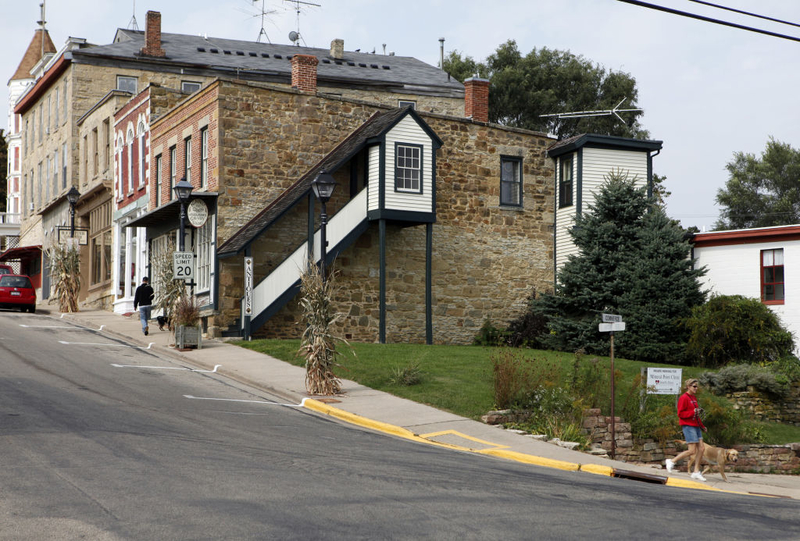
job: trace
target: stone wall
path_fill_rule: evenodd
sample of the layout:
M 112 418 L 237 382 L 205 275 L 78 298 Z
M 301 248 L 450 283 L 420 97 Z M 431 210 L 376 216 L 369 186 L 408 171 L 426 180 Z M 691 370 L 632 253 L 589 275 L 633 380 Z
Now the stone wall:
M 545 290 L 552 286 L 552 249 L 553 173 L 545 148 L 553 141 L 542 134 L 477 123 L 466 119 L 422 113 L 422 117 L 445 143 L 437 154 L 437 221 L 433 226 L 433 326 L 435 343 L 469 344 L 487 316 L 501 326 L 523 311 L 532 289 Z M 218 246 L 222 243 L 298 179 L 376 111 L 385 109 L 375 104 L 238 82 L 220 81 L 221 151 Z M 425 342 L 425 225 L 403 227 L 387 224 L 387 342 Z M 336 331 L 349 340 L 372 342 L 379 338 L 379 235 L 377 222 L 333 262 L 338 273 L 337 309 L 342 315 Z M 253 245 L 257 281 L 276 265 L 307 236 L 307 202 L 299 203 Z M 243 293 L 241 256 L 220 261 L 220 326 L 229 326 L 239 317 L 239 300 Z M 523 207 L 506 207 L 499 204 L 501 155 L 522 158 Z M 254 335 L 260 337 L 299 337 L 301 329 L 297 303 L 292 301 Z M 327 208 L 331 216 L 348 201 L 349 165 L 335 174 L 340 186 Z
M 757 420 L 763 421 L 780 422 L 789 424 L 800 425 L 800 382 L 794 382 L 787 397 L 779 401 L 772 399 L 769 395 L 756 391 L 752 386 L 745 391 L 727 394 L 726 397 L 732 401 L 735 409 L 744 410 Z

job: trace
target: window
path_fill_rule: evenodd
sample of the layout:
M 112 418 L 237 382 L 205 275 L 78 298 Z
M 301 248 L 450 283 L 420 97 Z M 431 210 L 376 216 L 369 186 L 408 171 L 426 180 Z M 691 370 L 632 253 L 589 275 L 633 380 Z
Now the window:
M 142 189 L 145 185 L 146 173 L 146 161 L 147 155 L 146 151 L 145 128 L 144 124 L 141 121 L 138 126 L 139 130 L 139 146 L 138 150 L 139 154 L 139 182 L 138 186 Z
M 41 180 L 44 188 L 44 201 L 45 203 L 49 202 L 50 198 L 50 180 L 51 160 L 49 154 L 45 160 L 45 165 L 44 176 Z
M 135 162 L 134 149 L 134 134 L 132 129 L 129 129 L 127 136 L 127 160 L 125 172 L 124 174 L 127 180 L 127 190 L 128 194 L 133 194 L 134 184 L 133 166 Z
M 111 202 L 109 201 L 92 210 L 89 214 L 90 253 L 91 285 L 103 283 L 111 280 L 112 245 L 111 218 Z
M 162 190 L 162 176 L 163 170 L 162 155 L 158 155 L 156 158 L 155 165 L 155 206 L 161 206 Z
M 521 169 L 522 159 L 518 157 L 501 157 L 500 201 L 500 205 L 517 206 L 522 206 L 522 182 Z
M 58 185 L 59 167 L 59 154 L 57 149 L 53 155 L 53 159 L 52 182 L 54 196 L 59 190 Z
M 29 140 L 30 144 L 30 148 L 33 148 L 35 144 L 36 121 L 36 111 L 32 109 L 30 138 Z
M 562 158 L 560 162 L 559 193 L 559 208 L 570 206 L 573 204 L 573 176 L 572 157 L 567 158 Z
M 108 118 L 103 121 L 103 131 L 102 133 L 104 149 L 104 171 L 108 171 L 110 166 L 111 152 L 111 139 L 110 122 Z
M 36 194 L 36 204 L 37 208 L 41 206 L 42 187 L 41 185 L 43 181 L 42 172 L 42 162 L 39 162 L 37 166 L 37 172 L 35 184 L 36 186 L 35 190 Z
M 422 163 L 422 146 L 416 145 L 401 144 L 397 143 L 395 146 L 396 167 L 395 168 L 395 189 L 399 191 L 421 193 L 422 191 L 421 181 Z
M 92 132 L 92 141 L 93 167 L 92 176 L 97 176 L 99 172 L 99 138 L 98 129 L 94 128 Z
M 186 81 L 182 81 L 181 86 L 181 91 L 185 93 L 193 93 L 201 89 L 201 83 L 197 82 Z
M 784 266 L 783 249 L 761 250 L 761 292 L 762 302 L 769 304 L 783 304 L 785 291 L 784 282 Z
M 137 78 L 129 76 L 117 76 L 117 89 L 123 91 L 129 92 L 133 94 L 137 94 Z
M 191 183 L 191 168 L 192 164 L 191 141 L 191 137 L 184 140 L 184 156 L 185 160 L 184 167 L 184 181 Z
M 39 108 L 39 120 L 38 139 L 38 143 L 42 143 L 44 128 L 44 113 L 43 102 Z
M 67 182 L 67 145 L 65 142 L 62 147 L 62 184 L 61 188 L 66 190 Z
M 206 127 L 201 130 L 201 157 L 200 164 L 201 168 L 200 173 L 200 187 L 204 189 L 208 188 L 208 131 Z
M 84 135 L 82 142 L 83 152 L 83 174 L 87 178 L 89 174 L 88 172 L 89 168 L 88 159 L 88 135 Z
M 173 188 L 176 184 L 177 166 L 177 151 L 176 147 L 171 147 L 169 153 L 170 151 L 170 171 L 169 198 L 171 201 L 174 196 Z
M 398 102 L 398 106 L 399 108 L 403 108 L 410 107 L 410 108 L 415 110 L 416 108 L 416 101 L 408 100 L 399 100 Z
M 63 105 L 64 109 L 63 113 L 63 122 L 66 123 L 68 114 L 68 99 L 67 88 L 67 84 L 66 80 L 64 84 L 63 101 Z
M 56 130 L 59 125 L 59 111 L 60 105 L 59 92 L 59 88 L 55 88 L 54 107 L 54 124 Z
M 202 291 L 210 289 L 212 257 L 212 219 L 209 217 L 203 225 L 197 231 L 197 287 L 199 291 Z

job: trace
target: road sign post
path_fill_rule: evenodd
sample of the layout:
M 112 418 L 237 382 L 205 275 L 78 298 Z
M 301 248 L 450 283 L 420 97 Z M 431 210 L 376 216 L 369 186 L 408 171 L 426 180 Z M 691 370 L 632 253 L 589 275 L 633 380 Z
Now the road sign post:
M 611 391 L 611 458 L 615 459 L 616 444 L 615 431 L 615 378 L 614 355 L 614 331 L 625 331 L 625 323 L 620 315 L 602 313 L 602 319 L 603 323 L 599 323 L 599 332 L 610 332 L 610 363 L 611 375 L 610 379 Z

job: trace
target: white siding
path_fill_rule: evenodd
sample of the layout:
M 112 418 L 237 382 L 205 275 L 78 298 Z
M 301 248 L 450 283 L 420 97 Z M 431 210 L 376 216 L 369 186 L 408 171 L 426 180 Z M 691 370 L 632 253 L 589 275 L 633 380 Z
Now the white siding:
M 760 299 L 760 258 L 761 250 L 782 248 L 784 253 L 785 299 L 783 305 L 768 305 L 780 318 L 782 322 L 795 336 L 796 340 L 800 340 L 800 278 L 800 273 L 796 272 L 800 267 L 800 241 L 775 242 L 695 248 L 694 255 L 697 260 L 696 267 L 706 266 L 708 271 L 702 280 L 703 288 L 721 295 L 741 295 L 752 298 Z M 800 344 L 796 344 L 795 353 L 800 352 Z
M 433 160 L 433 148 L 430 136 L 419 126 L 412 116 L 407 115 L 393 128 L 386 134 L 385 187 L 385 209 L 390 210 L 398 210 L 416 212 L 433 212 L 433 176 L 432 172 Z M 422 193 L 395 192 L 395 143 L 405 143 L 422 146 Z
M 572 154 L 561 156 L 556 164 L 556 182 L 555 187 L 556 199 L 559 195 L 559 188 L 561 180 L 561 166 L 562 160 L 572 158 L 572 176 L 573 180 L 572 193 L 573 205 L 559 209 L 560 201 L 555 202 L 557 206 L 556 213 L 556 224 L 557 224 L 555 236 L 556 248 L 556 264 L 559 269 L 566 261 L 569 255 L 578 253 L 577 247 L 573 243 L 568 231 L 574 226 L 576 213 L 578 177 L 577 174 L 577 152 Z
M 608 149 L 584 148 L 583 152 L 582 191 L 582 211 L 587 212 L 589 208 L 595 201 L 595 195 L 605 182 L 605 177 L 612 171 L 621 170 L 623 173 L 627 172 L 629 179 L 637 178 L 636 186 L 647 186 L 647 152 L 627 151 Z
M 380 148 L 377 144 L 369 148 L 368 167 L 368 210 L 378 210 L 379 206 L 380 159 Z

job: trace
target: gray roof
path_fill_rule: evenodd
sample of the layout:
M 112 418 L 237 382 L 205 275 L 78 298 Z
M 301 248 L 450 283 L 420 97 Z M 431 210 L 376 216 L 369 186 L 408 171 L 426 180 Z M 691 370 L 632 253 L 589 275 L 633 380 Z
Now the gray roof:
M 162 47 L 166 54 L 164 58 L 142 56 L 140 51 L 144 45 L 144 32 L 118 29 L 114 44 L 90 46 L 72 51 L 73 61 L 77 63 L 105 63 L 120 67 L 130 61 L 145 70 L 144 64 L 151 64 L 146 68 L 158 71 L 178 71 L 183 68 L 185 74 L 236 76 L 244 79 L 288 83 L 291 76 L 291 57 L 296 54 L 313 55 L 320 61 L 317 67 L 319 85 L 328 86 L 354 86 L 381 87 L 386 90 L 457 97 L 463 97 L 464 86 L 443 71 L 416 58 L 345 51 L 342 60 L 333 59 L 328 49 L 314 48 L 168 33 L 161 33 Z
M 558 141 L 548 148 L 548 155 L 553 158 L 576 150 L 582 147 L 591 147 L 610 148 L 627 150 L 653 151 L 662 149 L 663 141 L 657 140 L 645 140 L 628 138 L 615 136 L 592 134 L 580 134 Z

